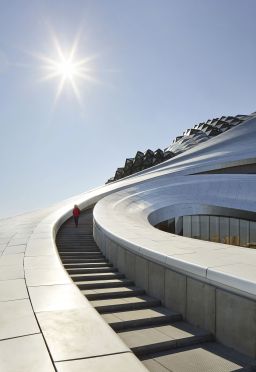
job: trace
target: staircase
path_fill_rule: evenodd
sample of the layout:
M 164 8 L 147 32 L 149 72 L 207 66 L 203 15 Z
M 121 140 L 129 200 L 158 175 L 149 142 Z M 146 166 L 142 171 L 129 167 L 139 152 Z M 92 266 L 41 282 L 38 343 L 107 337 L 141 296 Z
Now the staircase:
M 56 242 L 62 263 L 72 279 L 81 291 L 105 320 L 143 363 L 149 371 L 156 372 L 215 372 L 238 371 L 255 371 L 254 361 L 214 341 L 213 336 L 207 331 L 194 327 L 183 320 L 180 314 L 162 306 L 161 301 L 146 294 L 143 288 L 138 288 L 133 281 L 128 279 L 106 260 L 94 241 L 92 231 L 92 210 L 87 210 L 80 217 L 78 229 L 74 224 L 72 218 L 63 224 L 57 235 Z

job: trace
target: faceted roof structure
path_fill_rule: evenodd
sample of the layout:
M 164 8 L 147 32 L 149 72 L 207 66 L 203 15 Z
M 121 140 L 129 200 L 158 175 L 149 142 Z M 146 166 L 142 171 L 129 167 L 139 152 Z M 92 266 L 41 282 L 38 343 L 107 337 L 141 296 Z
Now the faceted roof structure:
M 138 150 L 134 158 L 127 158 L 123 167 L 117 168 L 114 177 L 110 178 L 106 183 L 113 182 L 141 171 L 163 162 L 187 150 L 192 148 L 200 143 L 204 142 L 238 125 L 256 115 L 255 112 L 249 115 L 223 116 L 219 118 L 210 119 L 204 122 L 194 125 L 194 127 L 185 131 L 181 136 L 176 137 L 173 141 L 173 143 L 163 150 L 159 149 L 153 151 L 149 149 L 144 152 L 139 151 Z

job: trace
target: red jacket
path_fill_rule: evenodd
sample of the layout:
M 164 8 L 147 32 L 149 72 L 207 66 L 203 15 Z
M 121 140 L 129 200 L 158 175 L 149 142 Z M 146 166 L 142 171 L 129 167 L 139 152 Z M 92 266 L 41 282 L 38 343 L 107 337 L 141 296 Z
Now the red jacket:
M 80 213 L 80 209 L 77 207 L 76 206 L 73 210 L 73 216 L 75 217 L 79 217 Z

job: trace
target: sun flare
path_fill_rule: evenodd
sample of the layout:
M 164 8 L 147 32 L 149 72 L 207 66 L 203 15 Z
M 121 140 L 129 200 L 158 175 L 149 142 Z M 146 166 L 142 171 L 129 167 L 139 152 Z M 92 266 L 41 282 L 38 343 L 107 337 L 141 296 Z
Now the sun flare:
M 56 100 L 59 98 L 64 89 L 64 87 L 71 86 L 76 97 L 80 102 L 81 96 L 79 86 L 83 81 L 96 81 L 92 75 L 92 69 L 91 62 L 94 57 L 92 56 L 80 59 L 77 56 L 78 43 L 78 39 L 75 40 L 72 46 L 69 51 L 64 51 L 60 43 L 56 37 L 54 37 L 55 54 L 54 58 L 43 55 L 39 56 L 40 60 L 44 62 L 42 66 L 44 73 L 43 81 L 55 79 L 59 79 L 58 87 L 56 95 Z
M 76 67 L 76 64 L 73 63 L 68 60 L 60 63 L 56 64 L 56 73 L 60 75 L 62 77 L 66 79 L 73 79 L 76 74 L 77 74 L 78 70 Z

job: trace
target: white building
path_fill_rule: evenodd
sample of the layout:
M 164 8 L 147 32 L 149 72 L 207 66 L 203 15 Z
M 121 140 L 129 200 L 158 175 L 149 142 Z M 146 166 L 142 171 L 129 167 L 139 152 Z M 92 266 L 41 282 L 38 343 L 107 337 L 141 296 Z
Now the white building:
M 250 366 L 256 356 L 256 252 L 253 248 L 256 244 L 256 166 L 256 117 L 239 115 L 237 125 L 226 125 L 224 117 L 211 123 L 202 123 L 195 127 L 199 132 L 188 131 L 167 149 L 177 154 L 171 158 L 147 169 L 72 198 L 45 210 L 0 221 L 0 371 L 8 371 L 71 371 L 113 371 L 146 370 L 134 356 L 124 341 L 125 337 L 119 338 L 107 324 L 108 320 L 98 314 L 92 305 L 79 291 L 65 270 L 59 258 L 55 243 L 56 232 L 71 215 L 74 202 L 83 210 L 94 205 L 94 238 L 98 246 L 107 259 L 138 286 L 146 290 L 147 294 L 162 302 L 162 306 L 182 316 L 186 322 L 199 327 L 232 350 L 220 346 L 184 348 L 160 357 L 149 357 L 145 364 L 149 370 L 198 371 L 233 371 Z M 219 130 L 218 135 L 206 138 L 200 131 L 204 128 L 208 137 L 209 126 L 215 122 Z M 170 232 L 157 229 L 155 225 Z

